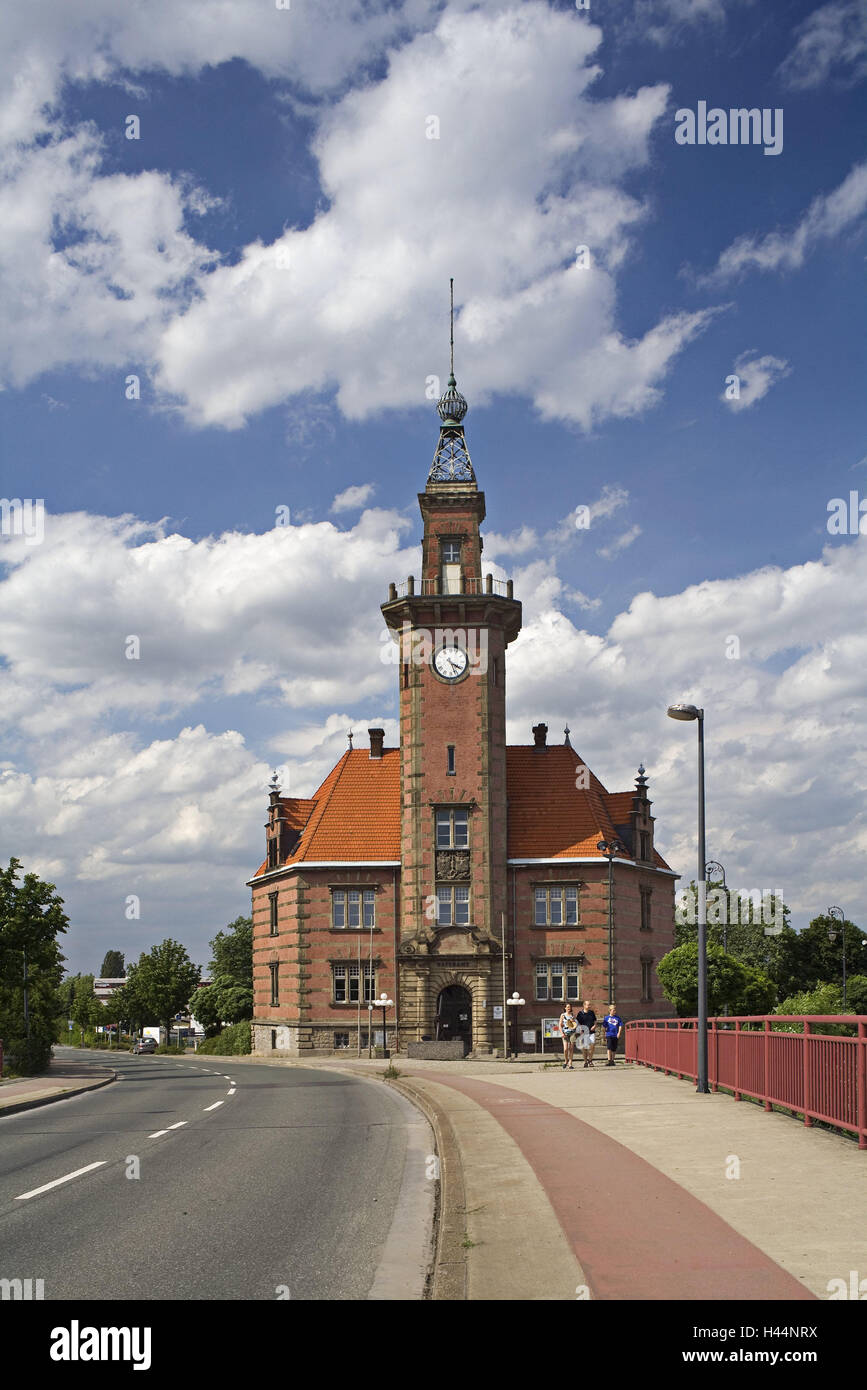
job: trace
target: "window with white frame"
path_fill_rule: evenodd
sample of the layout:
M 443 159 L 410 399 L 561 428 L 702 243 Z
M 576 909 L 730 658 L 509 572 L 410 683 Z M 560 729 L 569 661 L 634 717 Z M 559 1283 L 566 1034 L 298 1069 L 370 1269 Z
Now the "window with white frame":
M 579 965 L 575 960 L 537 961 L 536 968 L 536 1000 L 549 1000 L 579 1000 Z
M 332 927 L 337 929 L 350 928 L 371 928 L 375 926 L 375 889 L 332 889 Z
M 469 911 L 469 885 L 453 884 L 437 884 L 437 921 L 439 926 L 461 925 L 468 924 L 470 920 Z
M 456 594 L 461 592 L 461 542 L 456 540 L 446 540 L 441 542 L 441 592 L 448 594 Z
M 469 834 L 468 830 L 469 814 L 467 809 L 444 808 L 436 811 L 436 849 L 441 850 L 455 848 L 468 848 L 469 842 Z
M 536 885 L 535 892 L 535 926 L 549 926 L 578 925 L 579 920 L 578 903 L 578 885 L 549 885 Z
M 360 983 L 363 977 L 363 1002 L 368 1003 L 374 999 L 375 968 L 367 964 L 360 968 L 358 964 L 345 963 L 333 963 L 332 967 L 333 983 L 333 999 L 335 1003 L 358 1003 Z

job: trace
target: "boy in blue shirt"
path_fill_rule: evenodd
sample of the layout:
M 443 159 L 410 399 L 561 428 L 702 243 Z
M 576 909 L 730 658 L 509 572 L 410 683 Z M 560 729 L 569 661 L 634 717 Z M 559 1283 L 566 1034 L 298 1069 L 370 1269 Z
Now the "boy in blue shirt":
M 611 1067 L 615 1066 L 615 1058 L 619 1040 L 623 1027 L 623 1020 L 616 1012 L 616 1004 L 610 1003 L 608 1012 L 603 1019 L 606 1036 L 606 1045 L 608 1052 L 608 1059 L 606 1066 Z

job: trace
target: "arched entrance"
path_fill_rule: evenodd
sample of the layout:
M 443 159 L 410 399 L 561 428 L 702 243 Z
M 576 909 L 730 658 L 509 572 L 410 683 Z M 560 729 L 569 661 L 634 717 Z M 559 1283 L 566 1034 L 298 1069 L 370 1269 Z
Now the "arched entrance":
M 469 989 L 458 985 L 450 985 L 443 989 L 438 996 L 436 1019 L 436 1040 L 449 1041 L 461 1038 L 468 1049 L 472 1047 L 472 998 Z

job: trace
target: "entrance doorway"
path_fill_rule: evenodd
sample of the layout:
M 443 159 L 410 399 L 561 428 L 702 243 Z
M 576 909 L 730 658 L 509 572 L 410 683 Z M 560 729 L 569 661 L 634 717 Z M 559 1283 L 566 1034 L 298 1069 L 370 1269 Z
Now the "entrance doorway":
M 437 1000 L 436 1031 L 436 1040 L 449 1041 L 462 1039 L 468 1049 L 472 1047 L 472 1001 L 470 992 L 466 987 L 451 985 L 442 990 Z

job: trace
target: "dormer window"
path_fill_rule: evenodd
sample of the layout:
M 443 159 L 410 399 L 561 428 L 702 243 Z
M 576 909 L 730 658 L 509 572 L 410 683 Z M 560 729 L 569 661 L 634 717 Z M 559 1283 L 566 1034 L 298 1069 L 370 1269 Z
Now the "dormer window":
M 461 542 L 456 540 L 443 540 L 441 544 L 441 592 L 445 594 L 459 594 L 461 590 Z

